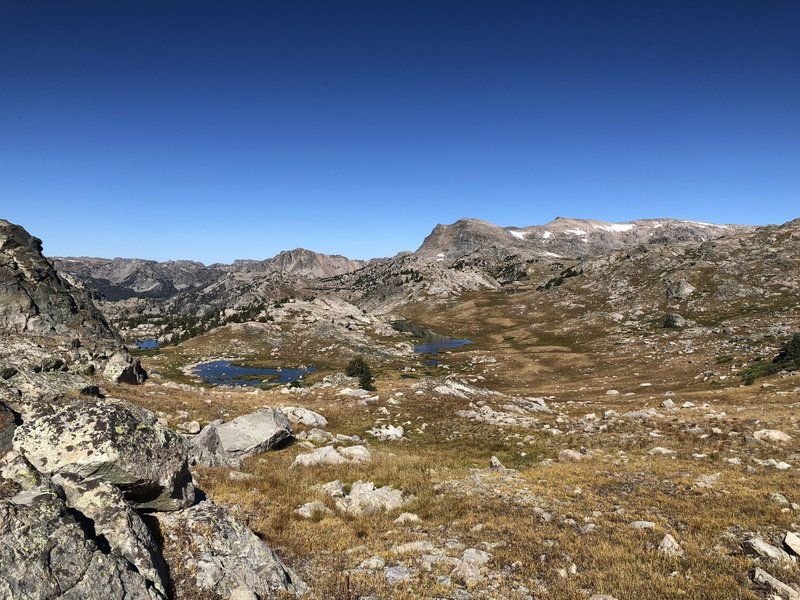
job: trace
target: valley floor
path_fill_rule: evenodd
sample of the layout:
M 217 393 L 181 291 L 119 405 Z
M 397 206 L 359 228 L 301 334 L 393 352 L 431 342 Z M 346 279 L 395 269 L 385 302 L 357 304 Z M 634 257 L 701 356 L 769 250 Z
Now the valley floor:
M 421 357 L 397 355 L 377 362 L 377 392 L 358 397 L 344 379 L 322 379 L 342 366 L 334 359 L 302 389 L 211 388 L 191 378 L 183 366 L 220 353 L 221 330 L 143 357 L 143 364 L 154 377 L 144 386 L 116 386 L 108 391 L 157 412 L 173 429 L 188 421 L 228 420 L 263 406 L 301 406 L 322 414 L 328 421 L 322 432 L 296 425 L 297 442 L 247 459 L 237 469 L 199 468 L 195 473 L 198 487 L 256 531 L 311 587 L 308 598 L 550 598 L 584 600 L 598 594 L 629 599 L 751 599 L 790 594 L 753 581 L 756 567 L 800 590 L 800 571 L 794 558 L 780 549 L 786 531 L 800 532 L 800 372 L 780 374 L 741 387 L 739 368 L 756 354 L 774 352 L 779 339 L 761 335 L 756 321 L 733 331 L 626 326 L 566 305 L 545 315 L 522 294 L 475 294 L 441 310 L 409 309 L 407 316 L 437 332 L 474 340 L 475 344 L 440 356 L 441 366 L 426 366 Z M 359 515 L 343 509 L 342 500 L 314 486 L 340 480 L 346 496 L 359 480 L 403 491 L 406 504 Z M 365 445 L 369 461 L 317 466 L 292 465 L 297 457 L 322 446 L 346 447 Z M 267 355 L 287 366 L 324 363 L 324 352 L 312 348 L 306 354 L 295 345 Z M 382 441 L 367 431 L 386 425 L 403 427 L 402 439 Z M 296 510 L 313 501 L 307 517 Z M 230 338 L 224 354 L 236 358 Z

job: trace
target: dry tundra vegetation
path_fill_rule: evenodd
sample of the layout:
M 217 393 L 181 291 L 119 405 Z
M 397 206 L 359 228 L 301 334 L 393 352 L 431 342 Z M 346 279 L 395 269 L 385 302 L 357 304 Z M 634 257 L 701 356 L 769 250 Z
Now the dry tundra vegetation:
M 440 365 L 430 365 L 425 356 L 369 356 L 377 388 L 367 399 L 341 394 L 343 380 L 325 386 L 323 377 L 342 371 L 350 354 L 329 350 L 309 332 L 306 339 L 260 335 L 258 326 L 228 325 L 175 346 L 141 354 L 152 380 L 141 386 L 118 386 L 109 391 L 156 412 L 174 428 L 188 421 L 228 420 L 263 406 L 298 405 L 323 414 L 328 433 L 362 438 L 339 445 L 365 444 L 373 458 L 367 462 L 308 467 L 292 466 L 296 456 L 326 442 L 299 439 L 281 448 L 251 457 L 236 468 L 196 468 L 196 484 L 213 500 L 230 508 L 310 584 L 309 598 L 552 598 L 581 600 L 604 594 L 620 599 L 756 599 L 780 592 L 752 581 L 753 570 L 758 566 L 788 585 L 800 586 L 800 570 L 791 556 L 762 557 L 745 542 L 756 537 L 780 549 L 785 532 L 800 530 L 799 449 L 800 373 L 785 370 L 742 386 L 742 370 L 758 358 L 772 358 L 800 323 L 795 303 L 780 308 L 781 331 L 774 330 L 775 310 L 728 316 L 721 326 L 665 328 L 659 315 L 632 323 L 604 313 L 601 301 L 575 300 L 579 283 L 568 282 L 546 291 L 531 285 L 506 290 L 473 292 L 434 306 L 409 305 L 400 312 L 416 324 L 475 343 L 440 355 Z M 217 355 L 268 366 L 312 364 L 321 368 L 298 389 L 216 388 L 200 383 L 186 366 Z M 414 497 L 403 507 L 356 516 L 338 510 L 333 499 L 313 487 L 339 479 L 347 490 L 357 480 L 395 488 Z M 377 425 L 403 426 L 401 440 L 382 441 L 366 432 Z M 313 500 L 324 503 L 305 519 L 294 511 Z M 401 513 L 413 513 L 418 519 L 396 521 Z M 758 433 L 764 430 L 781 430 L 787 437 Z M 302 439 L 308 427 L 295 426 L 295 435 Z

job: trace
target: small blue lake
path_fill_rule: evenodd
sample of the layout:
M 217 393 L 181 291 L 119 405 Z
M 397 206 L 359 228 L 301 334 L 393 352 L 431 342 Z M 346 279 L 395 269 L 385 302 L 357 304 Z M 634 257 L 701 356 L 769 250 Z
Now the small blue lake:
M 264 384 L 285 384 L 300 380 L 306 375 L 316 371 L 315 367 L 297 368 L 266 368 L 246 367 L 235 365 L 226 360 L 219 360 L 198 365 L 195 369 L 195 373 L 206 383 L 217 385 L 248 386 L 260 386 Z
M 440 335 L 432 331 L 406 320 L 402 319 L 394 321 L 391 325 L 393 329 L 400 332 L 409 334 L 418 341 L 414 346 L 414 353 L 436 355 L 441 351 L 457 349 L 473 343 L 471 340 L 451 338 L 446 336 Z
M 136 345 L 139 350 L 151 350 L 159 348 L 159 344 L 158 340 L 154 339 L 148 339 L 144 340 L 139 340 L 135 342 Z
M 426 339 L 421 343 L 414 346 L 415 353 L 437 355 L 440 351 L 456 349 L 474 343 L 470 340 L 462 339 L 457 339 L 442 337 L 434 337 L 436 338 Z

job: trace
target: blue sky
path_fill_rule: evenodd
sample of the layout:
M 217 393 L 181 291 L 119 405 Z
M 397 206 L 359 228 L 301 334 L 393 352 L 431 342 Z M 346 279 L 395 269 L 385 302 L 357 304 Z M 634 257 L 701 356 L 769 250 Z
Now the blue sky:
M 192 258 L 208 262 L 265 257 L 298 246 L 360 258 L 389 255 L 416 247 L 435 224 L 472 216 L 504 225 L 530 226 L 562 215 L 617 220 L 651 217 L 673 217 L 716 222 L 779 223 L 800 216 L 800 3 L 793 1 L 585 1 L 533 2 L 452 0 L 357 2 L 62 1 L 0 0 L 0 216 L 21 224 L 43 239 L 49 255 L 136 256 L 159 259 Z

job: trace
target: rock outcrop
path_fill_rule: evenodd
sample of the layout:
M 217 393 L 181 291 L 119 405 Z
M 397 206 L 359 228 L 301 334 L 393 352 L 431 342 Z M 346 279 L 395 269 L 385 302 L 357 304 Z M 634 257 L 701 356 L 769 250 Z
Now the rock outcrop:
M 60 488 L 38 473 L 20 456 L 7 457 L 0 472 L 0 482 L 13 482 L 17 492 L 0 499 L 0 598 L 31 598 L 77 600 L 91 600 L 136 598 L 159 600 L 166 598 L 160 589 L 124 557 L 109 548 L 106 539 L 97 533 L 91 520 L 68 508 Z
M 281 591 L 296 594 L 303 593 L 307 588 L 291 570 L 278 558 L 276 554 L 249 529 L 245 527 L 223 509 L 209 501 L 204 501 L 188 509 L 175 513 L 158 513 L 157 518 L 165 548 L 165 555 L 177 589 L 188 587 L 198 590 L 204 598 L 229 599 L 236 590 L 238 594 L 250 593 L 246 597 L 269 598 Z
M 138 572 L 154 585 L 159 592 L 166 595 L 168 587 L 166 568 L 153 536 L 139 514 L 125 500 L 119 489 L 111 484 L 99 479 L 81 479 L 72 474 L 56 475 L 52 480 L 63 489 L 67 499 L 67 505 L 91 520 L 96 536 L 103 536 L 113 550 L 132 564 Z
M 191 505 L 194 498 L 194 489 L 188 468 L 186 444 L 180 436 L 158 423 L 152 413 L 123 401 L 85 398 L 65 399 L 59 404 L 45 404 L 36 406 L 14 433 L 14 449 L 25 455 L 41 473 L 73 475 L 83 479 L 94 478 L 113 484 L 121 490 L 126 499 L 139 509 L 176 510 Z
M 188 446 L 183 437 L 158 422 L 152 413 L 127 401 L 107 398 L 93 376 L 100 375 L 114 383 L 139 384 L 147 375 L 93 305 L 88 294 L 57 274 L 41 253 L 41 242 L 13 224 L 0 220 L 0 598 L 86 600 L 165 600 L 174 596 L 198 598 L 272 597 L 278 592 L 301 593 L 306 587 L 262 541 L 224 509 L 207 501 L 195 506 L 195 490 L 188 462 Z M 281 442 L 292 434 L 286 415 L 266 408 L 213 431 L 218 445 L 232 462 Z M 309 410 L 300 417 L 322 418 Z M 181 577 L 195 567 L 191 578 Z
M 0 219 L 0 332 L 15 334 L 50 335 L 61 335 L 79 338 L 104 339 L 115 340 L 116 336 L 103 317 L 92 303 L 87 292 L 76 288 L 60 277 L 48 260 L 42 254 L 42 241 L 29 234 L 21 227 Z

